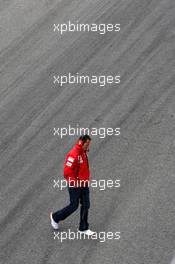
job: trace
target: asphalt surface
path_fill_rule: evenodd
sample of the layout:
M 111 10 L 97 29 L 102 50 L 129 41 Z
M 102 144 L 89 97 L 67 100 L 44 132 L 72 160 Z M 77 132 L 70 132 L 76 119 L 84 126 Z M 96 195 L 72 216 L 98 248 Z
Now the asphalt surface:
M 1 200 L 0 221 L 0 263 L 5 264 L 40 263 L 59 264 L 74 263 L 160 264 L 171 263 L 175 253 L 175 107 L 175 0 L 63 0 L 8 1 L 0 0 L 0 176 L 0 196 Z M 53 186 L 54 179 L 63 179 L 63 163 L 67 152 L 73 145 L 78 136 L 66 136 L 61 138 L 53 133 L 53 127 L 68 127 L 69 124 L 73 126 L 88 127 L 121 127 L 121 136 L 107 136 L 103 139 L 94 135 L 89 156 L 92 179 L 120 179 L 121 188 L 108 188 L 103 191 L 98 188 L 91 188 L 91 207 L 89 219 L 91 229 L 100 232 L 121 232 L 120 240 L 108 239 L 104 242 L 97 240 L 66 240 L 62 242 L 56 238 L 49 222 L 48 211 L 60 209 L 68 203 L 67 190 L 61 191 Z M 102 87 L 98 85 L 66 85 L 62 87 L 53 85 L 53 74 L 65 74 L 69 72 L 83 74 L 110 75 L 120 74 L 122 83 Z M 87 33 L 79 32 L 60 35 L 53 31 L 53 25 L 69 21 L 88 23 L 121 23 L 121 32 L 109 32 L 103 36 L 95 32 Z M 79 210 L 60 224 L 60 232 L 71 230 L 76 232 L 79 220 Z

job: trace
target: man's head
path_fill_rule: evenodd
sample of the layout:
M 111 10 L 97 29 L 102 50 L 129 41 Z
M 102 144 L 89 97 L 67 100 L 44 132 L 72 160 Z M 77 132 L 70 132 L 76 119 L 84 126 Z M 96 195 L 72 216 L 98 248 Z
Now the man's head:
M 86 135 L 79 136 L 81 137 L 79 139 L 82 143 L 82 149 L 85 151 L 89 151 L 89 146 L 91 141 L 91 137 L 90 136 L 86 134 Z

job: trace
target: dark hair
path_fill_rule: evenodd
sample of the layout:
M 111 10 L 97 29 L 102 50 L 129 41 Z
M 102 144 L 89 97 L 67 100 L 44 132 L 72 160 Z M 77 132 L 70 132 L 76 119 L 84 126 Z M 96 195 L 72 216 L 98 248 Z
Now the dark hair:
M 79 137 L 80 138 L 78 139 L 83 141 L 83 145 L 87 140 L 89 140 L 91 141 L 91 137 L 87 134 L 86 135 L 82 135 Z

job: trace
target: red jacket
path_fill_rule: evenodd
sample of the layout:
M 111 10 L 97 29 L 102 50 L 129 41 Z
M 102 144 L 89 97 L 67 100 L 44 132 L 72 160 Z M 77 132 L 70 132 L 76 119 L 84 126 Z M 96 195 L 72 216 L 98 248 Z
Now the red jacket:
M 86 151 L 83 150 L 82 147 L 81 141 L 78 141 L 74 147 L 70 150 L 66 157 L 66 160 L 64 164 L 64 176 L 67 181 L 68 181 L 70 186 L 75 186 L 75 184 L 80 183 L 81 183 L 80 187 L 81 186 L 87 186 L 88 180 L 89 182 L 90 173 L 88 159 Z M 83 185 L 82 184 L 86 183 L 87 184 Z

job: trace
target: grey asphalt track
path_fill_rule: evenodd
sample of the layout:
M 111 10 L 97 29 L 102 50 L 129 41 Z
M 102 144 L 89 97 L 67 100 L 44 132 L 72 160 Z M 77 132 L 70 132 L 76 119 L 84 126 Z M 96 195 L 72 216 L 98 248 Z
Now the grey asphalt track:
M 33 0 L 27 1 L 13 0 L 9 1 L 1 0 L 0 5 L 0 199 L 1 203 L 0 216 L 0 264 L 21 264 L 25 263 L 40 264 L 94 263 L 141 264 L 170 264 L 175 254 L 175 78 L 175 0 Z M 67 127 L 69 124 L 73 126 L 88 127 L 121 127 L 121 136 L 106 136 L 103 140 L 94 135 L 89 156 L 92 179 L 120 179 L 122 187 L 103 190 L 91 189 L 91 207 L 89 219 L 91 229 L 100 232 L 121 232 L 120 240 L 107 240 L 103 242 L 95 240 L 67 240 L 62 243 L 55 238 L 48 217 L 48 211 L 60 209 L 68 203 L 68 195 L 66 190 L 62 191 L 53 187 L 53 179 L 63 179 L 63 164 L 65 156 L 77 137 L 67 136 L 62 138 L 53 135 L 53 127 Z M 121 84 L 101 86 L 97 85 L 77 85 L 53 86 L 53 74 L 65 74 L 69 72 L 82 74 L 111 75 L 121 74 Z M 69 21 L 88 23 L 121 23 L 121 31 L 100 35 L 96 33 L 67 33 L 61 36 L 53 31 L 53 25 Z M 79 220 L 79 210 L 60 224 L 60 232 L 71 230 L 76 232 Z

